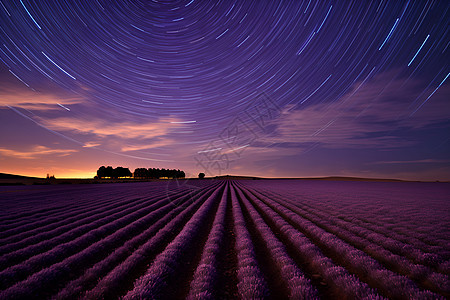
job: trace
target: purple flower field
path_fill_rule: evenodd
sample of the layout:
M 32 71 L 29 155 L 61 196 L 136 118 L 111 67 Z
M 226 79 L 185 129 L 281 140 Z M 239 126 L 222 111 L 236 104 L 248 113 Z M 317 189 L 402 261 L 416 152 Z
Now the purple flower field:
M 190 180 L 109 184 L 0 187 L 0 299 L 287 299 L 445 299 L 450 297 L 450 183 L 287 180 Z

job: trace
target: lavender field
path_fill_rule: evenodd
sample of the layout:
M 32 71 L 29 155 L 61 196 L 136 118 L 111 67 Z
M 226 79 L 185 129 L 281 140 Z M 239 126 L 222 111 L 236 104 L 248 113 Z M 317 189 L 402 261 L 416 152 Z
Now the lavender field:
M 293 180 L 191 180 L 112 184 L 0 187 L 0 299 L 289 299 L 444 299 L 450 297 L 450 184 L 444 183 L 322 181 Z

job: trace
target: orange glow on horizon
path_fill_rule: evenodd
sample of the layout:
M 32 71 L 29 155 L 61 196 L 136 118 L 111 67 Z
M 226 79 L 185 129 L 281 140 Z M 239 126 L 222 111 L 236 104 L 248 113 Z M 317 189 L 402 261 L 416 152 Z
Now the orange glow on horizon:
M 93 179 L 96 175 L 96 171 L 76 170 L 70 171 L 72 170 L 57 170 L 52 168 L 48 170 L 19 170 L 21 169 L 13 170 L 0 170 L 0 173 L 4 173 L 8 174 L 24 176 L 29 177 L 46 178 L 47 174 L 51 176 L 54 175 L 56 179 Z

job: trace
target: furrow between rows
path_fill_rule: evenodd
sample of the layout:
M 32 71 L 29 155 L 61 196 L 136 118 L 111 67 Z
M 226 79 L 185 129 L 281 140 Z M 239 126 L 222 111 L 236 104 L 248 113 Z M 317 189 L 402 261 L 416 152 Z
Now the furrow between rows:
M 237 274 L 238 282 L 237 287 L 239 296 L 243 299 L 261 299 L 268 298 L 270 294 L 268 285 L 260 268 L 257 260 L 254 246 L 244 218 L 242 212 L 237 195 L 232 187 L 231 192 L 232 206 L 234 222 L 234 231 L 236 238 L 237 268 Z
M 430 267 L 434 264 L 415 264 L 403 256 L 397 255 L 382 247 L 378 244 L 356 235 L 342 226 L 332 224 L 333 218 L 315 211 L 311 209 L 306 211 L 301 209 L 286 199 L 278 199 L 287 207 L 297 214 L 310 221 L 314 224 L 327 232 L 336 236 L 345 242 L 362 251 L 379 262 L 381 266 L 391 271 L 408 277 L 421 287 L 446 296 L 450 296 L 450 288 L 448 284 L 449 281 L 448 276 L 434 271 Z M 434 266 L 439 268 L 439 263 L 444 264 L 444 260 L 436 260 Z
M 411 230 L 401 229 L 402 222 L 395 222 L 395 225 L 390 222 L 384 222 L 378 221 L 380 218 L 380 210 L 373 213 L 369 211 L 364 213 L 364 217 L 354 214 L 347 216 L 349 208 L 347 207 L 341 208 L 338 206 L 325 202 L 319 200 L 321 199 L 302 199 L 302 201 L 300 202 L 289 200 L 292 204 L 299 206 L 307 206 L 313 209 L 320 203 L 320 210 L 327 214 L 334 215 L 353 224 L 401 242 L 407 245 L 408 251 L 412 246 L 426 253 L 440 254 L 444 260 L 450 259 L 450 244 L 448 244 L 446 240 L 436 239 L 431 240 L 429 235 L 419 237 L 417 234 L 421 227 Z M 284 190 L 283 195 L 272 190 L 270 192 L 266 189 L 258 189 L 267 194 L 276 197 L 286 199 L 290 198 L 294 199 L 298 198 L 293 194 L 285 192 Z M 445 228 L 445 226 L 439 226 L 439 228 Z M 360 203 L 356 202 L 353 205 Z
M 84 249 L 94 243 L 135 221 L 141 218 L 150 212 L 165 205 L 172 206 L 172 203 L 167 204 L 167 200 L 163 199 L 149 205 L 142 203 L 95 221 L 89 224 L 89 230 L 85 231 L 82 227 L 73 230 L 73 231 L 55 238 L 50 241 L 44 241 L 39 244 L 25 248 L 9 255 L 1 256 L 2 264 L 9 264 L 13 261 L 19 260 L 21 263 L 17 265 L 13 265 L 0 272 L 0 289 L 4 289 L 17 282 L 46 267 L 59 262 L 68 257 Z M 47 251 L 42 250 L 50 242 L 53 248 Z M 29 259 L 21 261 L 24 257 Z
M 71 195 L 70 191 L 65 191 L 64 194 L 56 195 L 52 197 L 48 196 L 45 198 L 39 198 L 35 201 L 39 204 L 31 202 L 30 204 L 26 199 L 19 199 L 21 205 L 19 212 L 15 213 L 10 211 L 8 215 L 1 218 L 0 228 L 2 231 L 11 228 L 16 227 L 23 223 L 26 224 L 34 220 L 48 217 L 49 215 L 56 216 L 64 215 L 68 212 L 82 208 L 98 206 L 109 202 L 111 198 L 117 198 L 117 191 L 109 189 L 105 190 L 105 186 L 100 186 L 98 190 L 91 191 L 82 189 L 81 191 L 77 191 L 75 195 Z M 125 198 L 129 197 L 127 192 L 121 191 L 121 197 Z M 53 198 L 59 200 L 55 202 L 50 200 Z M 65 197 L 66 193 L 71 197 Z
M 217 186 L 215 185 L 203 189 L 195 193 L 193 201 L 188 208 L 178 215 L 162 228 L 158 230 L 158 232 L 142 245 L 130 254 L 125 260 L 110 271 L 107 275 L 100 279 L 98 283 L 95 287 L 84 294 L 81 298 L 96 299 L 104 299 L 117 298 L 126 294 L 133 286 L 134 281 L 145 273 L 147 269 L 156 256 L 175 238 L 192 216 L 206 199 L 216 190 Z
M 308 220 L 300 216 L 288 208 L 287 204 L 276 202 L 254 191 L 262 201 L 268 205 L 306 235 L 327 254 L 331 256 L 334 260 L 368 283 L 389 298 L 404 298 L 413 297 L 417 298 L 430 297 L 434 297 L 439 298 L 439 295 L 433 293 L 427 290 L 420 290 L 413 281 L 406 277 L 395 273 L 384 268 L 375 260 L 366 254 L 332 234 L 327 232 Z
M 320 294 L 325 298 L 348 299 L 357 299 L 370 298 L 375 299 L 380 298 L 376 291 L 360 280 L 341 266 L 335 263 L 331 258 L 326 256 L 318 246 L 309 238 L 300 231 L 294 227 L 290 218 L 286 218 L 275 209 L 257 196 L 251 193 L 246 192 L 247 197 L 264 219 L 281 240 L 290 254 L 295 260 L 298 265 L 307 272 L 318 287 Z
M 294 201 L 280 195 L 266 190 L 264 194 L 272 196 L 270 198 L 278 199 L 283 202 L 287 202 L 305 211 L 307 215 L 314 215 L 323 222 L 331 222 L 340 228 L 360 237 L 368 240 L 372 243 L 379 245 L 395 254 L 405 257 L 415 264 L 425 265 L 440 273 L 448 275 L 450 271 L 450 265 L 446 259 L 436 254 L 437 248 L 432 249 L 420 247 L 416 247 L 412 244 L 396 239 L 397 235 L 392 231 L 381 231 L 378 227 L 374 227 L 364 222 L 355 222 L 354 217 L 350 220 L 341 217 L 334 211 L 324 211 L 322 207 L 319 210 L 312 206 L 299 201 Z
M 88 231 L 93 227 L 88 224 L 100 219 L 114 214 L 118 212 L 122 212 L 126 209 L 137 205 L 141 203 L 148 205 L 159 200 L 164 199 L 164 197 L 154 197 L 152 198 L 132 199 L 124 201 L 115 201 L 112 204 L 103 206 L 93 210 L 88 208 L 83 210 L 79 215 L 65 218 L 59 222 L 29 231 L 23 234 L 18 234 L 10 238 L 8 243 L 6 240 L 4 246 L 0 246 L 0 254 L 3 255 L 13 252 L 25 247 L 29 247 L 45 240 L 46 246 L 40 249 L 40 251 L 50 248 L 52 239 L 57 238 L 59 242 L 64 241 L 61 238 L 66 235 L 68 239 L 74 238 L 72 237 Z M 0 268 L 4 266 L 0 258 Z M 79 233 L 70 233 L 75 229 Z M 181 197 L 183 194 L 179 193 Z
M 169 202 L 163 207 L 152 209 L 144 216 L 134 221 L 128 225 L 118 227 L 119 229 L 113 233 L 83 249 L 82 251 L 48 267 L 34 274 L 24 281 L 18 283 L 6 290 L 0 295 L 10 298 L 18 297 L 19 298 L 35 297 L 42 298 L 47 297 L 58 290 L 63 284 L 74 277 L 92 264 L 102 259 L 113 250 L 121 246 L 130 238 L 140 234 L 144 229 L 149 227 L 164 215 L 173 210 L 173 204 Z M 45 285 L 41 284 L 44 280 Z
M 318 291 L 312 286 L 311 282 L 299 268 L 294 261 L 288 254 L 284 245 L 275 235 L 257 211 L 251 204 L 240 188 L 236 188 L 237 192 L 245 211 L 244 215 L 247 215 L 247 219 L 252 222 L 263 242 L 263 247 L 267 249 L 266 262 L 271 268 L 273 273 L 269 275 L 272 280 L 279 279 L 279 289 L 273 291 L 279 298 L 302 299 L 318 299 Z
M 219 291 L 220 287 L 219 286 L 221 279 L 217 271 L 220 267 L 220 258 L 225 255 L 221 246 L 224 244 L 225 234 L 225 221 L 228 203 L 229 187 L 227 185 L 223 193 L 210 233 L 203 249 L 201 259 L 196 269 L 191 282 L 188 294 L 186 298 L 192 300 L 201 298 L 202 299 L 217 299 L 220 295 Z
M 125 295 L 124 299 L 174 299 L 183 298 L 182 284 L 181 280 L 189 281 L 189 276 L 182 276 L 187 275 L 189 267 L 189 256 L 195 255 L 196 239 L 200 239 L 203 225 L 205 229 L 209 229 L 208 220 L 214 215 L 217 208 L 220 197 L 224 190 L 224 183 L 213 192 L 187 223 L 171 243 L 161 253 L 157 255 L 151 266 L 147 269 L 146 273 L 137 280 L 134 284 L 134 288 Z M 174 285 L 179 288 L 173 289 Z M 197 242 L 202 245 L 201 241 Z

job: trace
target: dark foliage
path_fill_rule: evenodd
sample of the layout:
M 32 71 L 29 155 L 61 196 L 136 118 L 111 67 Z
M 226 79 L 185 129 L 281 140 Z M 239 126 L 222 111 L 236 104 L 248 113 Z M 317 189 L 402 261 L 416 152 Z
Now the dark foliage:
M 127 177 L 131 177 L 132 174 L 129 169 L 130 168 L 118 167 L 114 169 L 110 166 L 106 167 L 105 166 L 101 166 L 97 171 L 97 177 L 100 178 L 112 178 Z
M 142 168 L 136 168 L 134 172 L 134 178 L 143 178 L 147 179 L 152 178 L 159 178 L 163 177 L 172 178 L 184 178 L 186 174 L 182 171 L 174 169 L 169 169 L 149 168 L 150 169 Z

